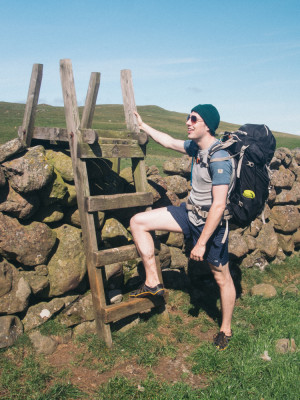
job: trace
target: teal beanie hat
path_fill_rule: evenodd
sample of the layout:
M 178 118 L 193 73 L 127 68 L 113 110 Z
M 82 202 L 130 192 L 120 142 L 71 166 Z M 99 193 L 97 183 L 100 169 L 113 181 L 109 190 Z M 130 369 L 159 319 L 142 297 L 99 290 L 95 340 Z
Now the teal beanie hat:
M 195 112 L 199 114 L 202 118 L 209 129 L 212 135 L 215 135 L 215 132 L 219 125 L 220 121 L 220 116 L 218 111 L 213 105 L 209 104 L 199 104 L 192 109 L 191 112 Z

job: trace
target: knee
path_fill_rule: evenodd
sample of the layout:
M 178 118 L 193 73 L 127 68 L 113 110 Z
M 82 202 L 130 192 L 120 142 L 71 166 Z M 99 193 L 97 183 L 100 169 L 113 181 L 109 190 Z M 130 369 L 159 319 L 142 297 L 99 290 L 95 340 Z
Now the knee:
M 130 220 L 130 227 L 131 231 L 135 231 L 141 227 L 143 226 L 143 222 L 141 217 L 140 214 L 135 214 Z

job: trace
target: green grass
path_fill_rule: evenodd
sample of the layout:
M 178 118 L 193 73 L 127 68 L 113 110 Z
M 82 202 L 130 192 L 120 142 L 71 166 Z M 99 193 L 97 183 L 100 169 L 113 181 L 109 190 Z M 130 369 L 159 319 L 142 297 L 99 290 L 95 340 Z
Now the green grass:
M 170 134 L 176 138 L 182 139 L 186 138 L 185 114 L 166 110 L 156 106 L 139 106 L 138 110 L 144 121 L 157 129 Z M 25 108 L 25 104 L 0 102 L 0 144 L 17 136 L 18 127 L 22 124 L 23 116 Z M 93 128 L 97 129 L 120 130 L 126 129 L 124 112 L 122 105 L 97 105 L 95 109 L 93 124 Z M 43 104 L 38 105 L 35 123 L 36 126 L 61 127 L 65 127 L 65 119 L 63 107 L 55 107 Z M 277 132 L 273 132 L 277 141 L 277 147 L 285 146 L 283 147 L 294 148 L 300 146 L 300 136 Z M 175 153 L 163 148 L 152 140 L 150 140 L 147 146 L 147 152 L 149 155 L 156 156 L 173 154 L 173 158 Z M 240 125 L 221 121 L 219 128 L 217 133 L 227 130 L 231 131 L 237 129 Z M 82 114 L 83 107 L 79 107 L 79 113 Z
M 184 292 L 170 289 L 169 304 L 170 310 L 170 321 L 164 321 L 156 313 L 141 315 L 141 322 L 126 332 L 113 331 L 113 347 L 109 350 L 96 335 L 86 335 L 73 340 L 78 355 L 74 362 L 65 366 L 60 370 L 53 366 L 43 357 L 34 352 L 27 335 L 23 335 L 14 346 L 0 351 L 0 398 L 8 400 L 12 399 L 22 400 L 29 399 L 40 400 L 71 399 L 140 400 L 155 399 L 159 400 L 230 399 L 295 400 L 299 398 L 299 351 L 282 354 L 275 352 L 276 340 L 283 338 L 293 338 L 299 348 L 300 342 L 299 319 L 299 295 L 285 290 L 290 284 L 294 284 L 299 288 L 299 270 L 300 256 L 286 258 L 286 263 L 279 265 L 270 265 L 263 271 L 256 269 L 246 269 L 242 271 L 243 296 L 237 300 L 233 320 L 233 336 L 229 348 L 224 351 L 217 351 L 209 341 L 199 341 L 199 333 L 218 329 L 217 321 L 209 318 L 204 310 L 200 308 L 198 316 L 192 316 L 189 295 Z M 78 387 L 72 380 L 72 368 L 95 371 L 99 374 L 113 372 L 105 382 L 94 389 Z M 160 362 L 165 359 L 170 360 L 167 366 L 174 365 L 181 356 L 191 372 L 183 372 L 175 382 L 160 378 L 155 372 Z M 269 299 L 250 295 L 250 288 L 255 284 L 263 282 L 273 284 L 277 291 L 277 295 Z M 119 366 L 132 364 L 144 371 L 143 378 L 137 375 L 123 377 Z M 65 333 L 54 320 L 46 322 L 43 333 L 54 334 Z M 201 377 L 203 384 L 194 386 L 189 384 L 190 375 Z M 266 350 L 272 361 L 262 361 L 261 356 Z M 170 370 L 166 370 L 164 374 L 167 379 Z

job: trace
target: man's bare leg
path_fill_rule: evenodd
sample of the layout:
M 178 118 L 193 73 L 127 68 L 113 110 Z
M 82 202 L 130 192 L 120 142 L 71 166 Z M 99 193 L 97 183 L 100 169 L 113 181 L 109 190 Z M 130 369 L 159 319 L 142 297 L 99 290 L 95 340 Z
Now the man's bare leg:
M 163 230 L 177 232 L 182 232 L 181 228 L 165 207 L 136 214 L 130 221 L 131 232 L 144 266 L 146 274 L 146 279 L 145 284 L 150 287 L 154 287 L 161 282 L 159 281 L 155 259 L 155 252 L 153 239 L 150 232 L 157 230 Z
M 216 267 L 209 263 L 209 265 L 220 290 L 220 294 L 222 317 L 222 323 L 220 328 L 220 332 L 224 332 L 226 336 L 232 336 L 231 325 L 232 318 L 236 297 L 236 292 L 235 288 L 230 272 L 228 263 L 223 266 Z

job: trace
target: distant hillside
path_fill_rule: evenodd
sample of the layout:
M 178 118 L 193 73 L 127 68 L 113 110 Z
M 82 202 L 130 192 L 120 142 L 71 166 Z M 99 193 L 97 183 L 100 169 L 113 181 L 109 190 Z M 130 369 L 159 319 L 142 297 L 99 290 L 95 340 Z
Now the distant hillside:
M 185 139 L 187 135 L 185 123 L 186 114 L 166 110 L 157 106 L 138 106 L 138 110 L 145 122 L 157 129 L 168 133 L 177 138 Z M 22 123 L 25 105 L 16 103 L 0 102 L 0 144 L 5 142 L 17 136 L 17 129 Z M 124 113 L 122 105 L 97 105 L 95 111 L 93 123 L 93 128 L 120 130 L 126 129 Z M 39 104 L 36 117 L 36 126 L 65 127 L 65 119 L 63 107 L 56 107 L 43 104 Z M 277 147 L 286 147 L 291 148 L 300 147 L 300 136 L 277 132 L 273 132 L 277 141 Z M 149 155 L 161 155 L 170 156 L 170 151 L 161 147 L 151 140 L 146 148 Z M 231 131 L 237 129 L 240 125 L 224 122 L 222 121 L 217 133 L 227 130 Z M 83 107 L 80 107 L 78 111 L 82 112 Z M 177 154 L 172 151 L 174 157 Z

